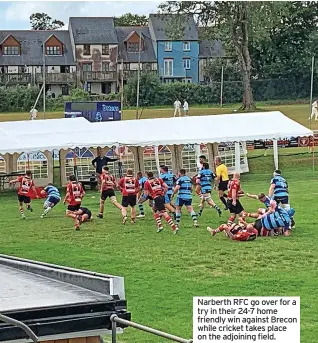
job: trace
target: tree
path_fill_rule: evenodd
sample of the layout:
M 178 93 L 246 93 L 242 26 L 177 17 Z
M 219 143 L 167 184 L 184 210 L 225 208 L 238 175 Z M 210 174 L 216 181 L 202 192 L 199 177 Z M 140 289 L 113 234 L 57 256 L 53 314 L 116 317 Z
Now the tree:
M 114 23 L 116 27 L 123 26 L 147 26 L 148 24 L 148 19 L 145 15 L 141 15 L 135 14 L 127 13 L 119 17 L 115 17 L 114 19 Z
M 254 39 L 263 39 L 269 35 L 271 30 L 279 21 L 281 14 L 284 10 L 284 3 L 279 2 L 251 1 L 247 2 L 205 1 L 169 1 L 160 5 L 160 10 L 166 13 L 190 14 L 195 16 L 199 25 L 206 28 L 206 39 L 219 39 L 226 46 L 234 52 L 239 63 L 243 87 L 243 93 L 242 110 L 254 110 L 255 108 L 251 84 L 252 68 L 252 62 L 250 50 L 250 42 Z
M 30 20 L 31 26 L 33 30 L 55 30 L 60 28 L 64 26 L 64 22 L 54 19 L 51 18 L 48 14 L 44 13 L 35 13 L 30 16 Z

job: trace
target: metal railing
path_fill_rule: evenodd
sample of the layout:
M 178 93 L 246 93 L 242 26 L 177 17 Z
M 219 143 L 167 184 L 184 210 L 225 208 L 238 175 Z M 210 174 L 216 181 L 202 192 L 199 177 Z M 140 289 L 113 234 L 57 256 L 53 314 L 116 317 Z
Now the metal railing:
M 82 77 L 83 81 L 89 81 L 87 82 L 94 81 L 113 81 L 117 80 L 117 72 L 115 71 L 83 71 L 82 73 Z
M 111 319 L 112 325 L 112 343 L 116 343 L 117 341 L 117 323 L 119 323 L 129 327 L 132 327 L 139 330 L 150 333 L 154 335 L 168 339 L 176 342 L 183 343 L 192 343 L 193 341 L 192 339 L 188 340 L 177 336 L 166 333 L 162 331 L 151 328 L 137 323 L 120 318 L 116 315 L 112 315 L 110 319 Z

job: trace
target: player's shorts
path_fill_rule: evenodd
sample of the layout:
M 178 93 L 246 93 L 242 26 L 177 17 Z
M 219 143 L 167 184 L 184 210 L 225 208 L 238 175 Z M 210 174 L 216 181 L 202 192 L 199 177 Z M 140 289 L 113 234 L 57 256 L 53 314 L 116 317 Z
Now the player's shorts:
M 228 199 L 227 202 L 227 206 L 229 210 L 230 213 L 233 214 L 239 214 L 244 211 L 244 209 L 242 205 L 239 200 L 236 200 L 236 205 L 234 206 L 232 202 L 232 200 Z
M 284 205 L 290 204 L 289 203 L 289 197 L 287 196 L 281 196 L 283 197 L 278 196 L 274 196 L 273 199 L 274 200 L 278 203 L 276 204 L 280 204 L 280 203 Z
M 218 186 L 218 190 L 222 191 L 224 192 L 228 190 L 228 185 L 229 181 L 228 180 L 226 181 L 220 181 Z
M 122 206 L 127 208 L 128 206 L 132 207 L 136 206 L 137 202 L 137 196 L 135 195 L 129 195 L 127 196 L 123 196 L 122 199 Z
M 109 189 L 107 190 L 103 190 L 101 196 L 101 198 L 104 202 L 108 197 L 110 198 L 115 197 L 115 193 L 113 189 Z
M 165 197 L 163 196 L 160 196 L 156 197 L 153 201 L 154 203 L 153 208 L 154 206 L 154 210 L 156 210 L 160 212 L 163 211 L 165 211 Z
M 24 203 L 27 204 L 31 203 L 31 198 L 27 196 L 18 194 L 18 200 L 20 203 Z
M 75 212 L 79 210 L 81 205 L 82 204 L 78 204 L 74 205 L 68 205 L 67 210 L 73 212 Z
M 206 201 L 211 200 L 211 193 L 209 192 L 205 192 L 207 193 L 201 193 L 200 196 L 201 199 Z
M 51 196 L 49 197 L 48 197 L 44 203 L 44 205 L 46 208 L 51 207 L 53 207 L 59 203 L 61 199 L 60 198 L 56 198 L 56 197 Z
M 179 207 L 186 206 L 191 206 L 192 204 L 192 199 L 183 199 L 179 197 L 177 197 L 176 202 L 176 206 L 181 206 Z
M 165 198 L 164 196 L 165 200 L 165 204 L 169 204 L 171 202 L 171 198 L 172 194 L 165 194 Z
M 257 234 L 249 232 L 246 230 L 242 230 L 238 232 L 238 233 L 234 235 L 232 239 L 234 240 L 241 241 L 250 241 L 255 240 L 257 236 L 255 235 Z
M 253 226 L 258 232 L 258 236 L 261 236 L 262 228 L 262 222 L 260 217 L 259 219 L 258 219 L 254 222 Z
M 87 219 L 91 219 L 92 215 L 91 211 L 87 208 L 80 208 L 81 212 L 82 210 L 82 214 L 80 215 L 84 216 L 82 215 L 87 215 Z

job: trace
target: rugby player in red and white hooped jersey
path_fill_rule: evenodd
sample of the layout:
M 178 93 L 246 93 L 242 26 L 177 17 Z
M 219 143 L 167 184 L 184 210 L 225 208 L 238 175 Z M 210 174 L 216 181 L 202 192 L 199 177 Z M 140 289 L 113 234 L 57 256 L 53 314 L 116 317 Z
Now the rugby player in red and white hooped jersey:
M 103 218 L 105 199 L 109 198 L 115 207 L 116 207 L 120 210 L 122 210 L 122 206 L 118 203 L 115 194 L 115 190 L 116 184 L 115 177 L 109 173 L 109 168 L 106 166 L 103 167 L 103 172 L 101 175 L 101 186 L 100 193 L 101 191 L 100 202 L 100 211 L 98 217 L 102 219 Z
M 244 196 L 244 192 L 242 192 L 240 182 L 240 173 L 235 172 L 232 179 L 229 183 L 228 190 L 227 206 L 229 210 L 230 214 L 230 219 L 229 217 L 228 224 L 231 225 L 235 220 L 238 214 L 241 218 L 245 213 L 244 209 L 243 207 L 239 200 L 239 197 Z
M 129 205 L 131 208 L 131 222 L 135 224 L 136 217 L 136 213 L 137 195 L 140 189 L 139 182 L 136 177 L 133 176 L 133 171 L 132 169 L 128 169 L 126 174 L 127 175 L 120 179 L 118 186 L 122 194 L 122 210 L 121 208 L 122 214 L 122 222 L 125 226 L 125 224 L 127 220 L 127 209 Z
M 168 190 L 168 187 L 161 178 L 156 178 L 153 176 L 153 172 L 148 172 L 148 179 L 144 185 L 144 190 L 145 194 L 153 199 L 154 204 L 153 208 L 153 212 L 154 218 L 157 224 L 158 229 L 157 232 L 159 233 L 163 230 L 163 226 L 161 220 L 162 216 L 171 227 L 174 232 L 175 233 L 179 232 L 178 231 L 177 227 L 170 216 L 167 212 L 165 204 L 165 194 Z

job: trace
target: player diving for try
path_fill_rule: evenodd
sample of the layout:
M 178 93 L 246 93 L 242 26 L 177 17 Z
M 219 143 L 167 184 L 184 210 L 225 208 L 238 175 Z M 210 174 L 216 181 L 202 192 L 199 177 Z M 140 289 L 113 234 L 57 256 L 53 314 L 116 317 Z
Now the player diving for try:
M 59 190 L 51 183 L 49 183 L 41 192 L 42 195 L 47 195 L 47 199 L 45 201 L 43 206 L 44 210 L 44 211 L 41 216 L 42 220 L 59 202 L 60 202 L 61 198 Z

